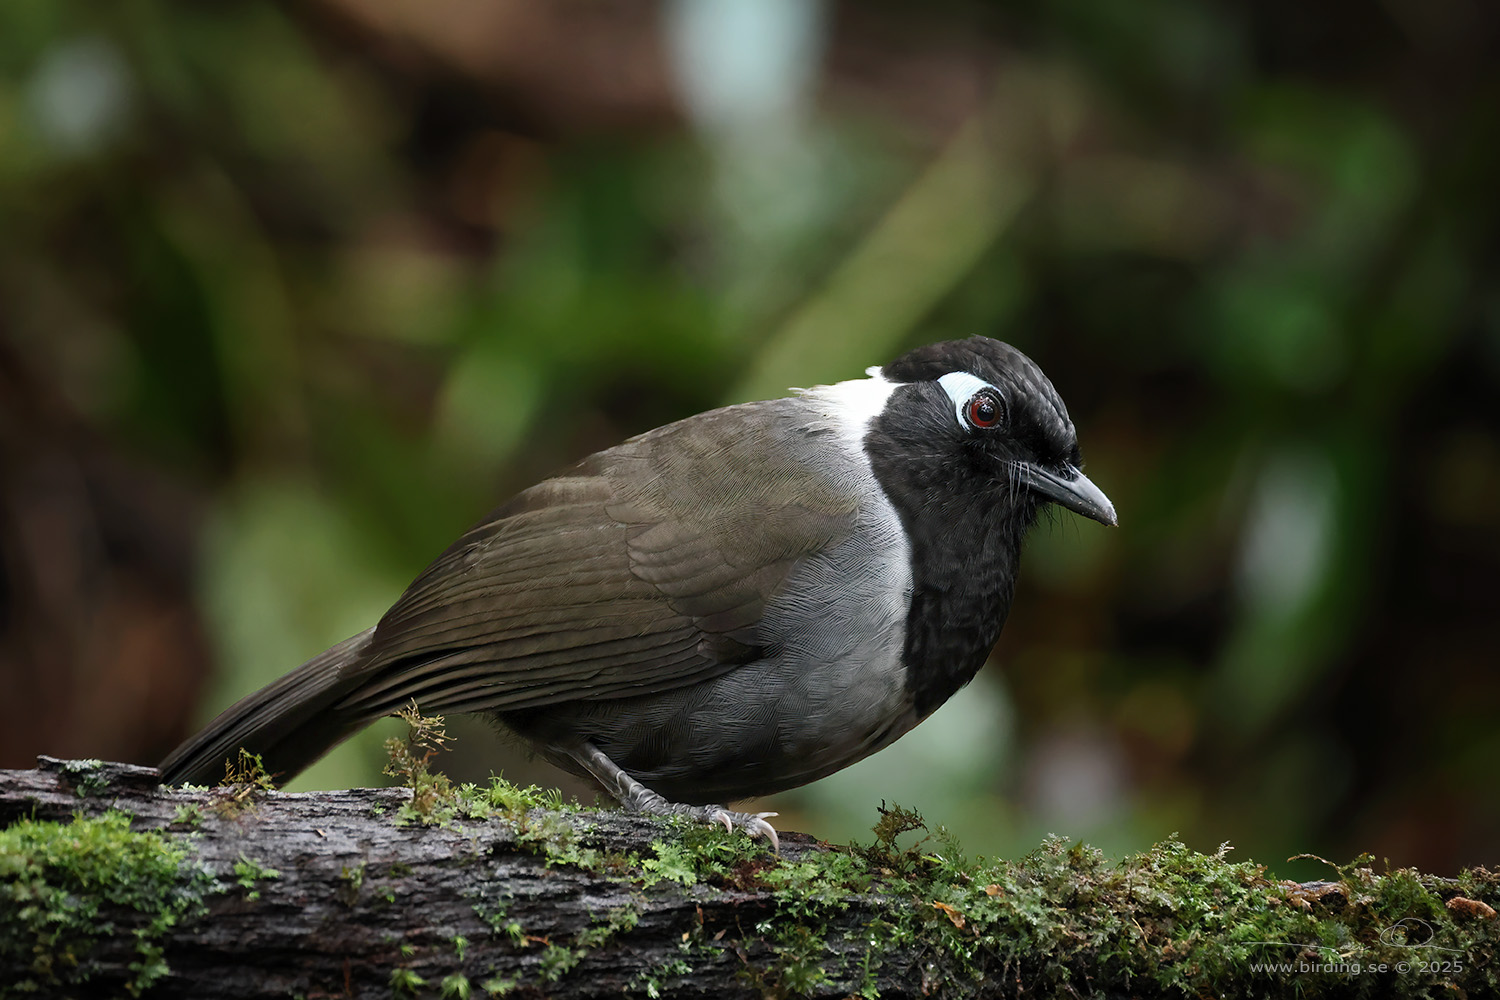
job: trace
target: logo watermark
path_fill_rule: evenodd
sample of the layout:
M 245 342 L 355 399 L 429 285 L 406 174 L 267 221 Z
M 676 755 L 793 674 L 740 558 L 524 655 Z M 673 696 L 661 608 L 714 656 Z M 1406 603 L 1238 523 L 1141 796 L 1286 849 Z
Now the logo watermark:
M 1378 939 L 1380 945 L 1404 951 L 1402 957 L 1387 961 L 1362 961 L 1351 955 L 1339 955 L 1327 961 L 1307 956 L 1288 961 L 1260 961 L 1249 964 L 1252 973 L 1281 974 L 1318 974 L 1351 977 L 1368 974 L 1454 974 L 1464 972 L 1464 951 L 1435 943 L 1436 931 L 1429 923 L 1417 917 L 1405 917 L 1382 930 Z M 1315 942 L 1253 941 L 1248 944 L 1270 948 L 1292 948 L 1304 952 L 1333 952 L 1333 947 Z M 1365 946 L 1358 946 L 1363 953 Z

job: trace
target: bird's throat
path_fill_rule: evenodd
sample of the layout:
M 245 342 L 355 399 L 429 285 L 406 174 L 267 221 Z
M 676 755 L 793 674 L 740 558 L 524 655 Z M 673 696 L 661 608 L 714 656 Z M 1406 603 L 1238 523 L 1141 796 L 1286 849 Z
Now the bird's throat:
M 907 620 L 903 660 L 907 670 L 906 683 L 919 719 L 928 716 L 976 675 L 999 637 L 1010 608 L 1019 550 L 1019 537 L 1012 546 L 996 536 L 981 539 L 980 551 L 942 544 L 924 546 L 918 539 L 913 542 L 913 591 Z
M 902 659 L 906 669 L 906 685 L 919 718 L 923 719 L 976 676 L 1001 633 L 1011 604 L 1022 542 L 1036 515 L 1036 506 L 1026 495 L 984 494 L 977 491 L 954 491 L 938 494 L 911 489 L 904 482 L 893 489 L 883 484 L 906 530 L 910 547 L 912 589 Z

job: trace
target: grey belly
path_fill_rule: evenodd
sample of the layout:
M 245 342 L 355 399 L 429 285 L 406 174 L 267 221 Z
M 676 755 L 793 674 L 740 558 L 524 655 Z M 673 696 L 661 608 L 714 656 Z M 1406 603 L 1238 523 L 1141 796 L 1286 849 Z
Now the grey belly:
M 854 536 L 798 566 L 779 597 L 768 605 L 759 630 L 761 643 L 772 654 L 699 684 L 651 695 L 553 706 L 539 712 L 518 728 L 556 762 L 570 764 L 546 745 L 588 738 L 623 769 L 670 800 L 693 803 L 715 802 L 764 794 L 814 781 L 857 761 L 889 744 L 916 724 L 901 658 L 911 583 L 908 548 L 894 512 L 871 481 L 868 501 Z
M 917 721 L 899 679 L 849 662 L 807 669 L 804 664 L 762 663 L 748 665 L 713 681 L 659 695 L 571 706 L 563 711 L 550 711 L 544 729 L 591 740 L 624 770 L 671 800 L 694 803 L 715 802 L 760 795 L 814 781 L 875 752 L 909 729 Z

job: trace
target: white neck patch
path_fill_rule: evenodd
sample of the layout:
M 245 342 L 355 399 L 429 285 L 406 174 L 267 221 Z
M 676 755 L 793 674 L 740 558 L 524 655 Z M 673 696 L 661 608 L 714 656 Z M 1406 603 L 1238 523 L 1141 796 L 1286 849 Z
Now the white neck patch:
M 846 437 L 861 447 L 870 424 L 885 408 L 891 394 L 902 383 L 892 382 L 884 377 L 879 366 L 873 366 L 867 369 L 868 378 L 849 380 L 799 391 L 804 395 L 823 403 Z
M 975 393 L 984 388 L 996 389 L 993 385 L 970 373 L 961 371 L 946 374 L 937 379 L 938 384 L 942 387 L 954 405 L 956 418 L 960 426 L 967 428 L 969 426 L 963 414 L 964 406 Z

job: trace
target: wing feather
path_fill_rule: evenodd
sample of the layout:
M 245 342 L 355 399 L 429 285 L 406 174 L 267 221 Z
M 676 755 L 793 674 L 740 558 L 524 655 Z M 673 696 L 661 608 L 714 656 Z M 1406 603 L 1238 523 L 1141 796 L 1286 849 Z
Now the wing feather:
M 506 711 L 659 692 L 704 681 L 756 658 L 778 638 L 764 633 L 765 604 L 778 593 L 798 561 L 848 536 L 861 500 L 850 484 L 824 475 L 807 458 L 828 441 L 827 422 L 805 399 L 793 398 L 726 408 L 658 429 L 586 460 L 571 473 L 527 490 L 470 530 L 423 572 L 376 627 L 366 656 L 352 669 L 363 679 L 338 707 L 374 718 L 416 698 L 425 712 Z

